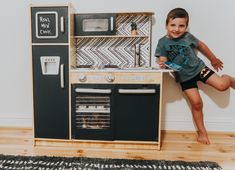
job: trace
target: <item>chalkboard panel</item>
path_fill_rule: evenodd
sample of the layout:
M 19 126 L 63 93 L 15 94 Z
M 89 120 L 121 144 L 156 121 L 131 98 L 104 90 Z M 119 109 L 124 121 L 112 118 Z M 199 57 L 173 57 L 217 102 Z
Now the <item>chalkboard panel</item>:
M 31 17 L 32 43 L 68 43 L 69 27 L 69 19 L 73 24 L 73 22 L 72 18 L 69 18 L 69 13 L 68 6 L 53 6 L 37 7 L 33 6 L 35 7 L 31 7 Z
M 36 17 L 35 22 L 36 26 L 36 37 L 40 39 L 41 38 L 57 38 L 58 36 L 58 13 L 55 11 L 39 11 L 41 12 L 36 12 Z

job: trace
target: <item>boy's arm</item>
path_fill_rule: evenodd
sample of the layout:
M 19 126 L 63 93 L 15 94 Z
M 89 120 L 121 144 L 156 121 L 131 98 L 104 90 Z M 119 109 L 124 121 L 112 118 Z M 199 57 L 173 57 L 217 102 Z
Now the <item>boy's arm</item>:
M 167 58 L 163 56 L 160 56 L 159 58 L 159 62 L 158 63 L 160 68 L 164 69 L 165 68 L 166 68 L 165 64 L 163 63 L 167 61 Z
M 199 41 L 198 46 L 198 50 L 205 56 L 210 60 L 211 64 L 216 71 L 222 70 L 223 66 L 223 62 L 215 56 L 213 52 L 209 49 L 207 45 L 201 41 Z

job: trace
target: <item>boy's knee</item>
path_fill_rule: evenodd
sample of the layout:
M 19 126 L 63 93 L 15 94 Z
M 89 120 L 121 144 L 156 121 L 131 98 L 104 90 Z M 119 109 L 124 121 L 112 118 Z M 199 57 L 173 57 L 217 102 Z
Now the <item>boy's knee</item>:
M 223 91 L 227 90 L 230 86 L 229 82 L 225 81 L 223 82 L 221 82 L 217 88 L 219 91 Z
M 222 75 L 223 80 L 220 85 L 220 89 L 218 90 L 223 91 L 224 91 L 228 89 L 230 87 L 231 81 L 231 77 L 229 75 L 223 74 L 225 75 Z
M 192 107 L 197 110 L 201 110 L 203 108 L 203 104 L 202 101 L 198 101 L 194 103 L 193 103 Z

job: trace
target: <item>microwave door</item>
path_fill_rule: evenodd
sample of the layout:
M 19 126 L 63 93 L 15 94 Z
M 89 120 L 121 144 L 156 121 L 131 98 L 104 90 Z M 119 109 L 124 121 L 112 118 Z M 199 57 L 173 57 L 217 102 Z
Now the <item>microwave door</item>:
M 84 32 L 103 32 L 108 31 L 108 27 L 109 23 L 108 19 L 84 19 L 83 21 L 83 25 L 82 23 L 83 27 L 82 28 Z
M 80 36 L 105 35 L 115 35 L 116 33 L 116 14 L 76 14 L 75 17 L 75 35 Z

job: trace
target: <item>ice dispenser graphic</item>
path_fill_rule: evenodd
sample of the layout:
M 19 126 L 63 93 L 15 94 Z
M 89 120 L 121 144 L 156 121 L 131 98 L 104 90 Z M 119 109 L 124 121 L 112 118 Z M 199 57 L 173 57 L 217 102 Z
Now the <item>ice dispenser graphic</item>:
M 41 56 L 40 58 L 41 66 L 42 74 L 45 75 L 57 75 L 59 74 L 60 58 L 59 56 Z

